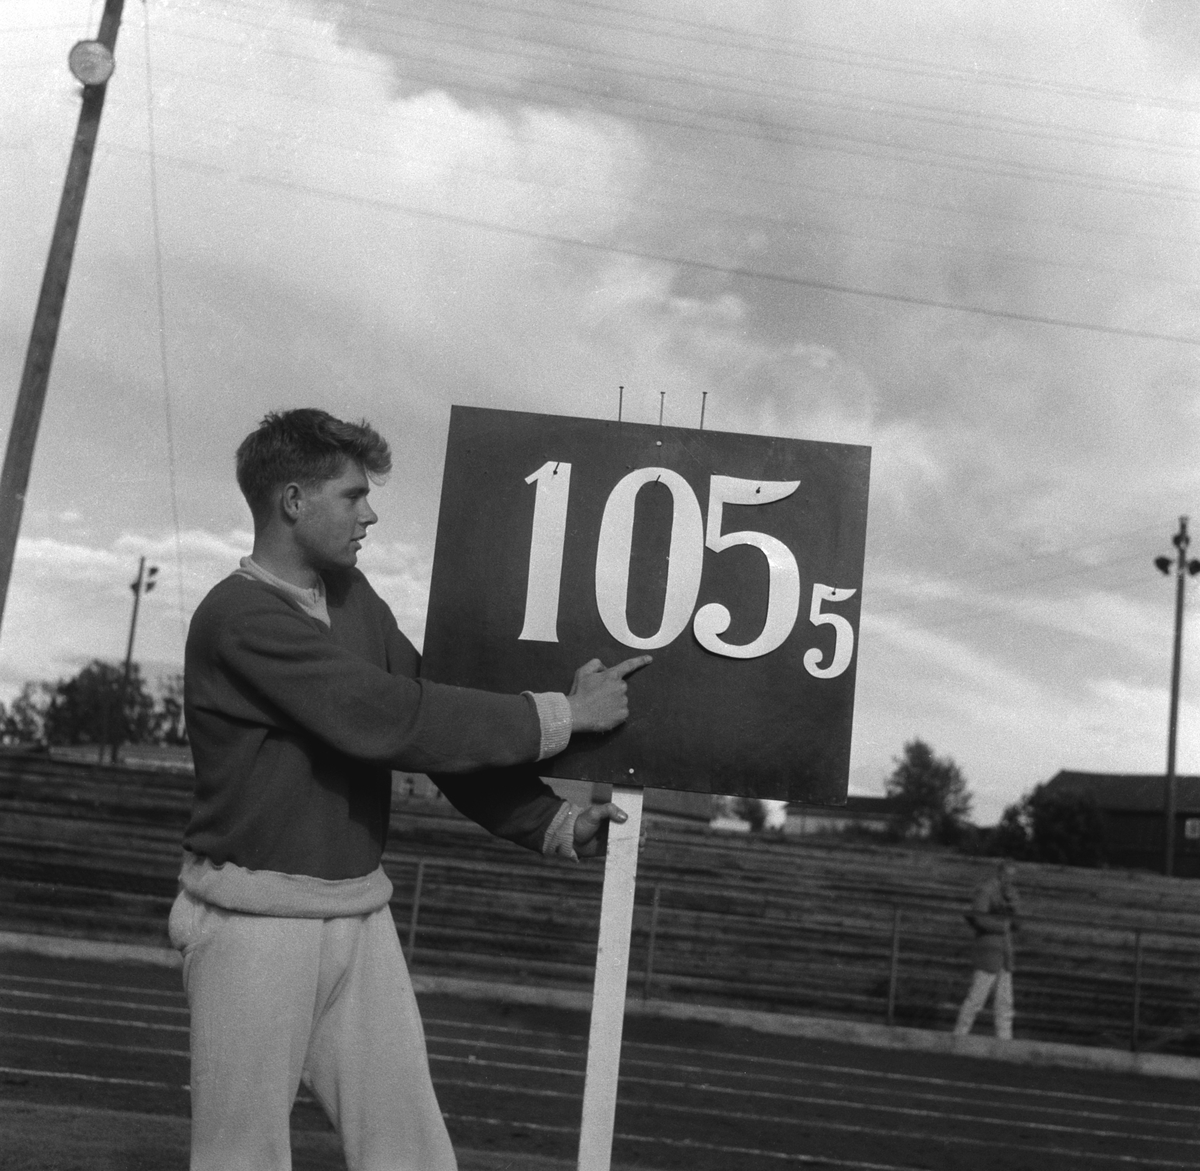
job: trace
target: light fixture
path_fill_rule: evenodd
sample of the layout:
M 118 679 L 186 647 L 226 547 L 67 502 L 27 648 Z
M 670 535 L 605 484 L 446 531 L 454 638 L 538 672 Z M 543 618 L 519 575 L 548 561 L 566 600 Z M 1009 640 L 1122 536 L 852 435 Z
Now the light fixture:
M 106 83 L 114 72 L 115 62 L 111 50 L 99 40 L 83 40 L 76 43 L 69 52 L 68 60 L 69 68 L 76 79 L 85 85 L 100 85 Z

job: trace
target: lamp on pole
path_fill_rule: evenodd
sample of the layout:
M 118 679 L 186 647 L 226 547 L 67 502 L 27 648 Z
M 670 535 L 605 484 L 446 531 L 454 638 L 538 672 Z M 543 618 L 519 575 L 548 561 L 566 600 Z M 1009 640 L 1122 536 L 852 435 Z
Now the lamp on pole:
M 1155 558 L 1154 564 L 1165 575 L 1169 575 L 1174 564 L 1176 582 L 1175 613 L 1168 738 L 1167 767 L 1164 806 L 1165 833 L 1164 874 L 1173 875 L 1176 812 L 1176 744 L 1181 665 L 1182 631 L 1184 604 L 1184 586 L 1186 577 L 1200 573 L 1200 560 L 1188 559 L 1187 552 L 1190 541 L 1187 528 L 1188 518 L 1184 515 L 1179 521 L 1179 529 L 1172 539 L 1177 551 L 1176 557 L 1162 556 Z
M 118 763 L 118 752 L 124 729 L 124 706 L 129 684 L 132 666 L 132 657 L 140 600 L 143 595 L 151 592 L 156 583 L 158 567 L 154 566 L 146 567 L 146 559 L 143 555 L 139 560 L 138 576 L 130 587 L 134 595 L 132 613 L 123 672 L 117 698 L 117 717 L 114 723 L 111 747 L 111 760 L 114 765 Z

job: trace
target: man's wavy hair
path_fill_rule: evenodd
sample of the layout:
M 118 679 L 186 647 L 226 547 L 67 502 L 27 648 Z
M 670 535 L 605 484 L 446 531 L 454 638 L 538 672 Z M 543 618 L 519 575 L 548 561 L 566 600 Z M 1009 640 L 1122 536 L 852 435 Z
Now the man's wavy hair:
M 236 479 L 256 521 L 270 514 L 272 494 L 287 483 L 296 482 L 308 487 L 339 476 L 347 460 L 356 461 L 373 481 L 379 482 L 391 471 L 391 456 L 387 442 L 365 421 L 354 423 L 342 421 L 320 409 L 303 408 L 268 413 L 255 431 L 243 440 L 236 452 Z

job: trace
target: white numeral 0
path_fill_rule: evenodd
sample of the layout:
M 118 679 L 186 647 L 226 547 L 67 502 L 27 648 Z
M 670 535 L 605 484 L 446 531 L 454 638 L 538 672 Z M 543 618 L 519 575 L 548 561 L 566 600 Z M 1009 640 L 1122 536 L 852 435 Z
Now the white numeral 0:
M 651 467 L 633 471 L 618 481 L 605 506 L 599 536 L 595 573 L 596 599 L 600 616 L 609 633 L 623 644 L 642 651 L 666 646 L 682 633 L 691 618 L 699 590 L 702 569 L 703 527 L 699 504 L 689 484 L 681 475 L 668 469 Z M 673 511 L 663 614 L 658 632 L 648 637 L 639 637 L 630 630 L 627 617 L 628 585 L 636 495 L 645 484 L 658 481 L 672 493 Z

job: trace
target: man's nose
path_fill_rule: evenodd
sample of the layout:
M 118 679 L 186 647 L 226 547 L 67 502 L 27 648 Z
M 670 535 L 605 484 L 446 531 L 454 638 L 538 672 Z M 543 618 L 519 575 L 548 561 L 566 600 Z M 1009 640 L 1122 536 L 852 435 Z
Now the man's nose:
M 363 525 L 368 526 L 375 524 L 379 518 L 370 506 L 364 502 L 363 510 L 360 518 Z

